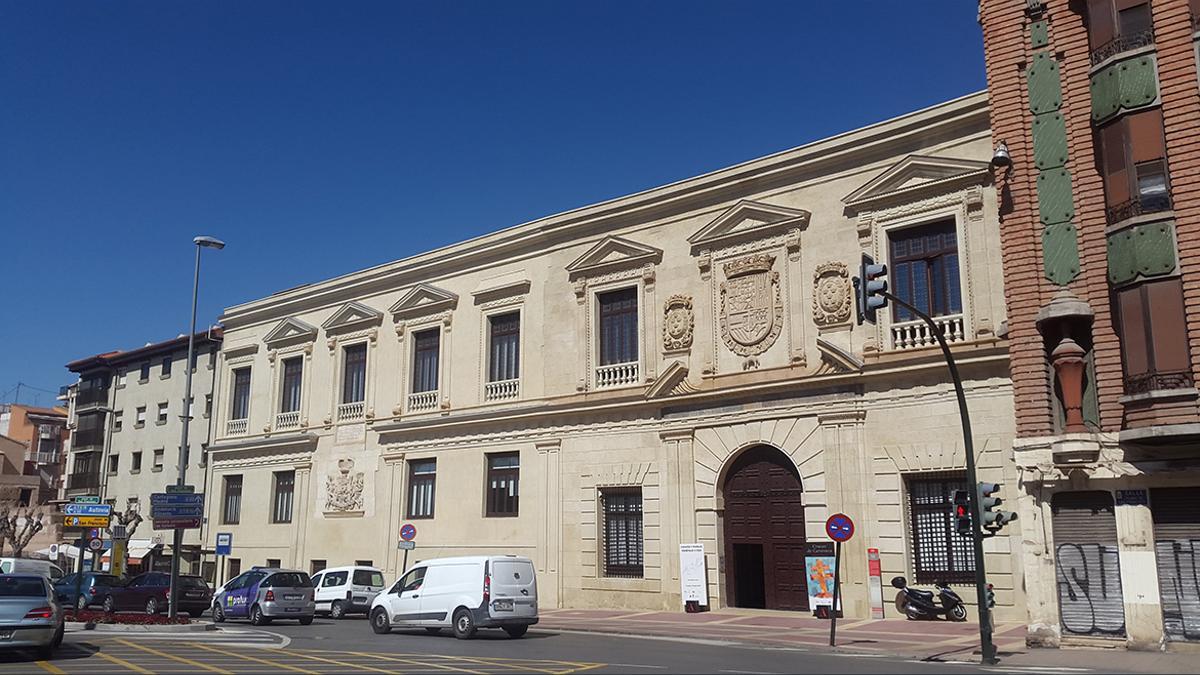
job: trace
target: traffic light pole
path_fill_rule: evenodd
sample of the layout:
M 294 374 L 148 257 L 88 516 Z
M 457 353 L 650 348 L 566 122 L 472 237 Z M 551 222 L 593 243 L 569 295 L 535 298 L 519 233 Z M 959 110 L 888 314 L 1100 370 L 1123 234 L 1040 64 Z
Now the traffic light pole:
M 992 665 L 998 662 L 992 634 L 992 627 L 987 599 L 986 580 L 983 546 L 982 516 L 977 487 L 979 482 L 977 477 L 972 432 L 965 394 L 955 360 L 940 329 L 930 316 L 886 290 L 876 290 L 875 293 L 908 310 L 925 322 L 941 348 L 955 388 L 963 432 L 970 510 L 972 522 L 973 546 L 975 561 L 975 577 L 982 659 L 983 664 Z

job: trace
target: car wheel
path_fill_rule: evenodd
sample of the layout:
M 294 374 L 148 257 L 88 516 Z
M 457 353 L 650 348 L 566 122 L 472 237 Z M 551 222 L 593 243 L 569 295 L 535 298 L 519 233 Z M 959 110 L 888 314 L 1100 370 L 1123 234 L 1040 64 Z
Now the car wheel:
M 77 610 L 83 610 L 87 608 L 88 604 L 86 597 L 82 595 L 77 598 L 76 604 Z
M 159 612 L 159 604 L 158 599 L 153 597 L 148 599 L 145 608 L 145 613 L 148 615 L 157 615 Z
M 503 627 L 504 632 L 511 638 L 521 638 L 528 632 L 528 625 L 519 625 L 517 626 L 507 626 Z
M 212 608 L 212 614 L 214 622 L 219 623 L 225 622 L 226 618 L 225 614 L 222 607 L 219 603 L 215 603 Z
M 106 597 L 103 603 L 102 607 L 104 612 L 110 614 L 115 611 L 115 601 L 112 595 Z
M 330 616 L 332 619 L 339 620 L 345 617 L 346 611 L 343 602 L 339 601 L 334 601 L 331 605 L 330 612 Z
M 251 609 L 250 618 L 250 624 L 257 626 L 266 625 L 271 620 L 264 615 L 260 606 L 256 605 Z
M 460 608 L 454 613 L 453 620 L 453 628 L 454 636 L 459 639 L 469 639 L 473 637 L 477 629 L 470 611 L 465 608 Z
M 311 625 L 313 622 L 314 618 L 315 617 L 311 616 L 300 617 L 299 621 L 300 625 L 305 625 L 303 626 Z
M 390 632 L 391 626 L 386 610 L 382 607 L 376 607 L 371 613 L 370 617 L 372 629 L 376 634 L 385 634 Z
M 442 629 L 438 627 L 426 627 L 425 630 L 429 633 L 435 635 L 440 634 Z

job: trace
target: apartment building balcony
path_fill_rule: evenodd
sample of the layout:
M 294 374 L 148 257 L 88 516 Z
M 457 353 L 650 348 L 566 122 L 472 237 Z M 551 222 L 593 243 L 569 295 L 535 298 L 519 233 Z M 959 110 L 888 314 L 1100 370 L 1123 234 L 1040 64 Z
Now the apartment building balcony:
M 226 426 L 226 435 L 230 436 L 245 435 L 248 430 L 248 419 L 244 418 L 238 419 L 228 420 Z
M 95 428 L 89 429 L 76 430 L 73 434 L 71 439 L 72 447 L 78 449 L 87 447 L 102 446 L 104 443 L 105 433 L 103 428 Z
M 92 388 L 90 389 L 82 389 L 77 393 L 75 401 L 76 408 L 80 408 L 106 404 L 108 401 L 108 396 L 109 392 L 107 388 Z
M 897 350 L 916 349 L 937 346 L 937 340 L 935 335 L 924 321 L 917 320 L 894 323 L 890 326 L 892 349 Z M 934 317 L 934 322 L 948 344 L 964 341 L 966 337 L 964 315 L 960 314 L 952 314 L 938 317 Z
M 277 413 L 275 421 L 275 428 L 278 430 L 284 430 L 298 428 L 300 425 L 300 415 L 299 411 L 289 411 Z
M 1154 45 L 1155 37 L 1153 29 L 1147 29 L 1127 35 L 1120 35 L 1090 52 L 1090 64 L 1095 66 L 1118 54 Z
M 69 491 L 82 490 L 93 490 L 98 489 L 101 485 L 101 477 L 98 464 L 94 471 L 88 471 L 72 473 L 68 474 L 66 488 Z
M 632 385 L 638 382 L 639 363 L 635 362 L 627 362 L 600 366 L 595 369 L 595 382 L 597 388 L 606 388 Z
M 337 418 L 338 422 L 357 421 L 365 419 L 365 403 L 361 401 L 338 404 L 337 410 Z
M 412 412 L 418 412 L 436 409 L 438 401 L 438 390 L 419 392 L 410 394 L 408 398 L 408 409 Z
M 1172 210 L 1172 200 L 1169 193 L 1162 192 L 1139 195 L 1118 205 L 1106 209 L 1107 220 L 1110 225 L 1138 216 Z
M 484 401 L 489 402 L 512 399 L 518 398 L 520 393 L 520 379 L 512 379 L 499 381 L 487 382 L 484 386 Z

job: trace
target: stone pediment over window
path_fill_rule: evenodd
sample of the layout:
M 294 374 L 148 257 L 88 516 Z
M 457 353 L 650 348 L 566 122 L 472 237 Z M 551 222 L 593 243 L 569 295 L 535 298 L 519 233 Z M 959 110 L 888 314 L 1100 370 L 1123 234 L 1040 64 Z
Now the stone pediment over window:
M 987 161 L 959 158 L 910 155 L 886 170 L 841 200 L 853 211 L 869 210 L 897 203 L 913 201 L 934 194 L 941 194 L 984 183 L 988 178 L 990 167 Z
M 272 331 L 265 336 L 264 341 L 267 345 L 272 346 L 284 343 L 310 341 L 315 340 L 317 333 L 317 328 L 295 318 L 289 317 L 280 322 Z
M 517 271 L 484 279 L 471 292 L 476 304 L 491 302 L 507 298 L 519 297 L 529 292 L 531 283 L 525 270 Z
M 610 234 L 566 267 L 571 280 L 583 277 L 593 277 L 619 270 L 640 267 L 647 264 L 655 264 L 662 259 L 662 250 Z
M 380 324 L 382 317 L 382 313 L 361 303 L 351 302 L 343 306 L 321 325 L 328 332 L 339 332 L 367 327 Z
M 749 241 L 767 238 L 793 230 L 804 230 L 808 224 L 811 213 L 805 210 L 742 199 L 688 239 L 694 254 L 702 250 L 715 250 L 725 248 Z
M 436 313 L 455 309 L 458 301 L 458 295 L 448 291 L 426 284 L 418 284 L 407 293 L 389 309 L 397 320 L 404 320 L 424 316 L 428 316 Z

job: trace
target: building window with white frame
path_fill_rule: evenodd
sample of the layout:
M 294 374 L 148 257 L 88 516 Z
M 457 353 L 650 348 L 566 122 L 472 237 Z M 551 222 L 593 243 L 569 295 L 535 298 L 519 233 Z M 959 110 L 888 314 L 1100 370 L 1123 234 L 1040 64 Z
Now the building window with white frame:
M 240 524 L 240 510 L 242 494 L 243 479 L 242 475 L 229 475 L 224 477 L 223 482 L 222 518 L 222 524 Z
M 434 328 L 413 333 L 413 367 L 409 405 L 410 410 L 428 410 L 436 407 L 439 384 L 440 350 L 440 329 Z
M 519 474 L 520 468 L 519 453 L 487 454 L 487 474 L 486 517 L 514 517 L 519 515 Z
M 644 574 L 643 506 L 641 487 L 615 487 L 600 489 L 601 530 L 603 541 L 602 571 L 604 577 L 642 578 Z
M 965 340 L 956 223 L 951 219 L 923 225 L 896 230 L 888 234 L 890 291 L 896 296 L 935 318 L 948 342 Z M 936 339 L 929 330 L 912 312 L 893 302 L 893 344 L 896 349 L 936 345 Z
M 295 480 L 295 470 L 279 471 L 273 473 L 274 487 L 274 495 L 272 509 L 272 523 L 292 523 L 293 503 Z
M 488 380 L 485 386 L 485 400 L 489 401 L 513 398 L 519 396 L 520 358 L 520 312 L 489 316 Z
M 338 408 L 338 420 L 355 420 L 362 419 L 365 415 L 365 393 L 367 369 L 367 345 L 362 343 L 347 346 L 343 348 L 343 364 L 341 402 Z
M 283 367 L 280 402 L 280 406 L 276 421 L 276 428 L 291 428 L 299 426 L 299 415 L 301 399 L 303 370 L 303 356 L 298 356 L 282 360 Z
M 634 384 L 638 381 L 638 288 L 632 287 L 598 294 L 598 348 L 599 366 L 596 371 L 596 386 L 601 387 L 618 386 Z
M 413 460 L 409 462 L 409 489 L 408 518 L 430 518 L 434 517 L 436 477 L 436 459 L 429 459 L 425 460 Z
M 232 404 L 227 430 L 228 434 L 245 434 L 248 429 L 248 418 L 250 401 L 251 367 L 233 369 Z
M 158 406 L 156 423 L 160 425 L 168 423 L 168 402 L 160 402 Z

